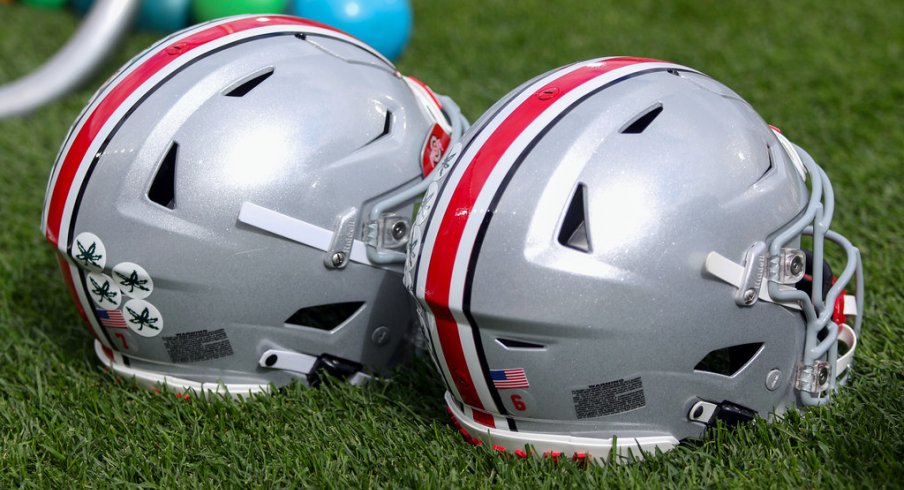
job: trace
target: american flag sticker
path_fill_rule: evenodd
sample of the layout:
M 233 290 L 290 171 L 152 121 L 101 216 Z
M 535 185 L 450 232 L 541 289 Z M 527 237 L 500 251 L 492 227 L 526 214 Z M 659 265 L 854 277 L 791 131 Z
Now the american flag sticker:
M 523 368 L 512 368 L 510 369 L 491 369 L 490 374 L 494 384 L 497 389 L 508 389 L 529 388 L 529 383 Z
M 95 309 L 96 313 L 102 325 L 108 328 L 128 328 L 124 317 L 120 310 L 111 310 Z

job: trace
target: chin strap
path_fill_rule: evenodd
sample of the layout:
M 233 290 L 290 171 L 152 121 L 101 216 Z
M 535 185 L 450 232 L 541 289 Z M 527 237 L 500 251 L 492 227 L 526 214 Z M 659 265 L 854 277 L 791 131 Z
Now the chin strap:
M 337 233 L 313 224 L 249 202 L 243 202 L 239 213 L 238 221 L 307 246 L 331 253 L 326 259 L 330 261 L 328 265 L 336 268 L 343 267 L 349 260 L 355 262 L 367 265 L 372 265 L 367 257 L 366 246 L 363 242 L 355 239 L 348 239 L 343 242 L 344 248 L 337 250 L 336 243 Z M 352 237 L 354 232 L 354 221 L 351 221 L 352 229 Z M 346 234 L 340 238 L 348 238 Z
M 304 375 L 310 386 L 317 387 L 322 380 L 320 376 L 324 373 L 344 379 L 353 385 L 359 385 L 371 380 L 372 376 L 361 372 L 362 365 L 358 363 L 326 354 L 317 357 L 297 352 L 271 349 L 263 353 L 259 361 L 259 365 L 265 368 L 282 370 Z
M 845 323 L 840 325 L 839 326 L 839 333 L 838 340 L 848 346 L 848 351 L 837 359 L 836 370 L 837 374 L 836 379 L 841 378 L 843 374 L 851 365 L 857 345 L 857 335 L 854 329 Z

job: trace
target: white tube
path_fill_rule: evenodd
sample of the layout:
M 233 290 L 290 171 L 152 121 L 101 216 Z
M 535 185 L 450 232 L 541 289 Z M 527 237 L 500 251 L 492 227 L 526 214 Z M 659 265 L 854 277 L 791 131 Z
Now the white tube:
M 79 29 L 67 43 L 47 62 L 29 75 L 0 87 L 0 119 L 28 113 L 66 94 L 88 78 L 118 43 L 119 39 L 129 26 L 141 0 L 97 0 Z

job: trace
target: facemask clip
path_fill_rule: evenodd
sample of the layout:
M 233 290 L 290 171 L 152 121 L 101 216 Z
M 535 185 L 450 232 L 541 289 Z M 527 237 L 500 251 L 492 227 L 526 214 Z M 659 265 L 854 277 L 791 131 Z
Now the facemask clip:
M 357 219 L 357 208 L 351 208 L 336 218 L 336 223 L 331 241 L 324 258 L 324 263 L 327 268 L 334 269 L 342 269 L 348 264 L 355 238 Z
M 767 248 L 765 242 L 757 241 L 746 252 L 743 271 L 738 289 L 735 294 L 735 301 L 738 306 L 753 306 L 757 301 L 766 270 L 766 258 Z
M 827 361 L 817 360 L 811 365 L 800 367 L 796 384 L 796 388 L 800 391 L 812 394 L 819 394 L 824 392 L 829 388 L 830 372 L 830 365 Z
M 410 234 L 410 220 L 395 214 L 384 214 L 379 219 L 377 225 L 379 230 L 377 246 L 386 249 L 398 249 L 403 247 L 408 243 Z
M 778 283 L 785 285 L 793 285 L 799 282 L 803 278 L 805 271 L 806 259 L 805 254 L 802 250 L 789 248 L 782 248 L 779 257 L 779 265 Z

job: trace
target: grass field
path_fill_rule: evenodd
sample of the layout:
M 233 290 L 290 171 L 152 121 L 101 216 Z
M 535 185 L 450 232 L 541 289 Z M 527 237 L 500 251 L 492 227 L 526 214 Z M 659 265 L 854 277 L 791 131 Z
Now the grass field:
M 359 389 L 337 384 L 314 391 L 296 387 L 241 403 L 153 394 L 98 370 L 90 340 L 65 290 L 51 251 L 38 228 L 47 177 L 62 138 L 89 95 L 115 68 L 158 36 L 132 33 L 102 72 L 82 90 L 27 117 L 0 122 L 0 488 L 25 487 L 196 486 L 200 487 L 299 486 L 324 487 L 699 487 L 904 487 L 904 300 L 902 256 L 904 202 L 904 6 L 898 1 L 707 1 L 633 2 L 565 0 L 416 0 L 414 37 L 398 67 L 455 98 L 472 121 L 500 96 L 531 76 L 570 62 L 603 55 L 626 54 L 666 59 L 698 68 L 732 87 L 820 162 L 835 184 L 837 206 L 834 228 L 851 238 L 862 250 L 867 280 L 866 317 L 853 381 L 831 407 L 792 415 L 780 423 L 713 432 L 708 438 L 638 464 L 586 468 L 540 460 L 509 459 L 465 443 L 447 419 L 433 368 L 423 361 L 403 369 L 392 383 Z M 75 29 L 78 19 L 66 12 L 0 4 L 0 84 L 26 74 L 53 53 Z

